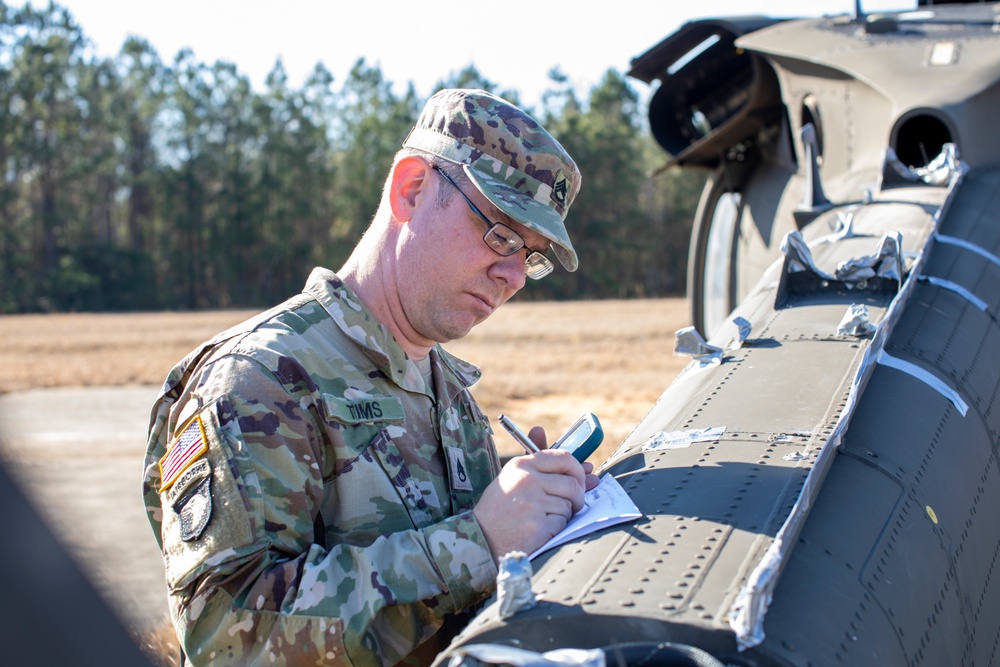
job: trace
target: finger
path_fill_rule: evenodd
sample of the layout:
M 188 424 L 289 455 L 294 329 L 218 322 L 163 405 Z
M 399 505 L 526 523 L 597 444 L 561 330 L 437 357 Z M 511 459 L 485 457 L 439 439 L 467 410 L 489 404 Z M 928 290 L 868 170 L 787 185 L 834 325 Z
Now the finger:
M 533 426 L 528 433 L 529 438 L 542 450 L 547 449 L 547 437 L 544 428 L 540 426 Z
M 499 487 L 508 498 L 508 502 L 515 501 L 540 508 L 549 496 L 564 499 L 570 503 L 573 512 L 582 509 L 587 480 L 582 467 L 569 453 L 555 451 L 544 451 L 527 456 L 513 458 L 504 467 L 497 481 Z
M 585 474 L 583 466 L 568 452 L 556 449 L 551 451 L 547 449 L 534 454 L 526 460 L 524 464 L 532 466 L 539 473 L 557 474 L 569 476 L 576 480 L 579 485 L 583 487 Z
M 588 491 L 596 487 L 600 482 L 600 477 L 593 472 L 595 467 L 592 463 L 588 462 L 583 463 L 583 468 L 585 475 L 585 489 Z
M 564 529 L 568 522 L 568 518 L 564 516 L 555 514 L 549 514 L 543 523 L 544 529 L 548 534 L 545 541 L 547 541 L 556 535 Z
M 547 496 L 562 499 L 570 504 L 570 516 L 581 509 L 584 504 L 584 488 L 580 481 L 567 475 L 554 474 L 541 475 L 542 489 Z
M 569 499 L 553 495 L 548 495 L 540 509 L 543 509 L 546 515 L 553 515 L 562 517 L 567 522 L 575 512 L 572 504 Z

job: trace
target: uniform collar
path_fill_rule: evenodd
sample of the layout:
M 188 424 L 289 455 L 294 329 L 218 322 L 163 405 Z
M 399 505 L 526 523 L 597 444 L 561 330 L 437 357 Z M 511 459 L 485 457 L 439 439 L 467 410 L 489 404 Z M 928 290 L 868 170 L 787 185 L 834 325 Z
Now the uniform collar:
M 313 269 L 303 291 L 317 299 L 344 334 L 358 344 L 365 353 L 387 377 L 404 389 L 411 391 L 423 391 L 424 381 L 418 367 L 413 363 L 394 337 L 372 314 L 353 291 L 333 272 L 320 266 Z M 481 376 L 481 370 L 476 366 L 459 358 L 436 345 L 436 355 L 431 355 L 433 364 L 436 356 L 440 363 L 447 367 L 464 387 L 472 386 Z

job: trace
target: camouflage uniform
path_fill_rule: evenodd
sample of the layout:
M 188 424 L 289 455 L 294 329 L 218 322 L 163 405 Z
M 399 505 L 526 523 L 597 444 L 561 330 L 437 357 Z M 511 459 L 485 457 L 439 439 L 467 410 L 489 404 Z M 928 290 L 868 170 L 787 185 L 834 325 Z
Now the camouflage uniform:
M 500 469 L 489 424 L 467 390 L 481 372 L 436 346 L 430 354 L 434 386 L 428 386 L 416 365 L 334 273 L 316 268 L 301 295 L 206 342 L 171 371 L 152 413 L 142 486 L 147 513 L 164 556 L 171 612 L 188 659 L 194 664 L 330 664 L 373 665 L 428 661 L 444 644 L 430 642 L 414 653 L 452 615 L 470 607 L 493 591 L 496 567 L 472 507 Z

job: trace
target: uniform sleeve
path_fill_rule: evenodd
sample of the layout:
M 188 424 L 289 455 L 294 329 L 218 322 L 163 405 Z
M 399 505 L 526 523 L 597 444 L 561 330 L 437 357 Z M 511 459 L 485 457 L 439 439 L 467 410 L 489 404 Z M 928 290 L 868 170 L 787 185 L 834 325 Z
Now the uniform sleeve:
M 483 599 L 493 590 L 496 568 L 480 527 L 470 510 L 430 525 L 382 534 L 363 544 L 335 540 L 326 548 L 314 542 L 314 520 L 325 494 L 322 422 L 308 397 L 251 360 L 227 358 L 217 363 L 185 406 L 177 406 L 180 417 L 159 467 L 159 481 L 146 487 L 159 489 L 161 532 L 172 616 L 191 664 L 308 664 L 391 665 L 401 660 L 437 632 L 447 617 Z M 381 469 L 363 454 L 348 464 L 378 473 Z

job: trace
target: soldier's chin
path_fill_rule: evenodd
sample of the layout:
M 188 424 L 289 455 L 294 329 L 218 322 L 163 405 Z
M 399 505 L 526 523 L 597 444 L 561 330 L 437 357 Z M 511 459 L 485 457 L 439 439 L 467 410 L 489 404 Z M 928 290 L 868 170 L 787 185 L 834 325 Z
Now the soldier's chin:
M 418 328 L 418 332 L 428 340 L 438 343 L 445 343 L 462 338 L 468 334 L 471 330 L 485 318 L 475 318 L 471 316 L 460 317 L 455 316 L 445 320 L 439 320 L 426 327 L 422 330 Z
M 470 333 L 473 328 L 483 320 L 479 320 L 469 325 L 461 327 L 458 326 L 445 328 L 442 333 L 442 338 L 437 342 L 445 343 L 463 338 Z

